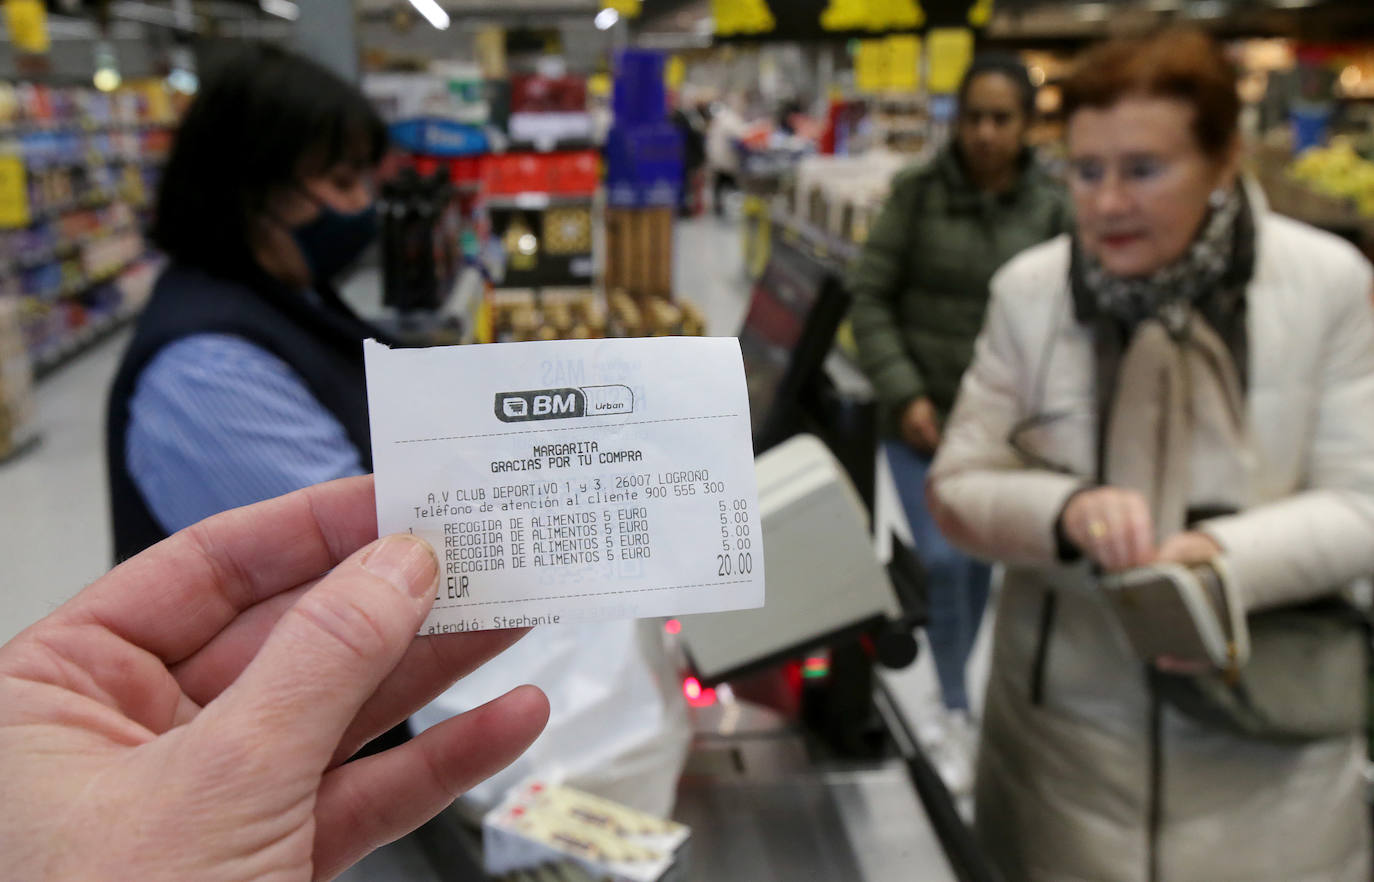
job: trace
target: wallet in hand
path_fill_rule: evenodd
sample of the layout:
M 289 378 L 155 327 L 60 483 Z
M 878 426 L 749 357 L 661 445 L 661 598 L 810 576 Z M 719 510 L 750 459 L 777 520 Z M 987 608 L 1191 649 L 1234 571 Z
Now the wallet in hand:
M 1241 607 L 1231 596 L 1224 565 L 1220 560 L 1190 567 L 1178 564 L 1156 564 L 1102 577 L 1100 584 L 1137 655 L 1144 661 L 1151 662 L 1166 656 L 1184 660 L 1209 662 L 1219 669 L 1235 671 L 1245 664 L 1249 655 L 1249 638 L 1246 618 Z

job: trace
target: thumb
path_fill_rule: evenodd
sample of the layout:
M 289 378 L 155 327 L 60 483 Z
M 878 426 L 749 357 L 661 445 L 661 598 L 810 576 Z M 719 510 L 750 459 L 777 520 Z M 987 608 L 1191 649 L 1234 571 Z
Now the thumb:
M 307 592 L 278 621 L 254 658 L 231 686 L 206 708 L 210 725 L 224 725 L 233 730 L 269 733 L 277 747 L 289 746 L 294 756 L 324 768 L 359 709 L 401 659 L 434 601 L 439 566 L 432 548 L 418 537 L 400 534 L 382 538 L 353 554 Z

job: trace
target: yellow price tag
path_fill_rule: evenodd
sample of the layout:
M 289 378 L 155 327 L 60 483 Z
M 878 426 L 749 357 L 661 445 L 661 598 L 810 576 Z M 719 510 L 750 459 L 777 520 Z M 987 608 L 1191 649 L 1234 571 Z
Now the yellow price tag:
M 31 53 L 46 53 L 50 45 L 47 24 L 46 9 L 41 0 L 5 0 L 5 16 L 11 42 L 20 51 Z
M 921 46 L 920 38 L 915 35 L 894 35 L 887 38 L 887 88 L 894 91 L 915 91 L 919 86 L 920 77 L 919 73 Z
M 985 27 L 989 22 L 991 18 L 993 10 L 994 0 L 977 0 L 970 8 L 968 15 L 969 24 L 973 27 L 978 28 Z
M 711 6 L 717 34 L 724 36 L 739 34 L 756 34 L 769 32 L 776 26 L 776 22 L 765 0 L 712 0 Z
M 28 226 L 32 220 L 28 198 L 27 175 L 24 165 L 20 157 L 13 155 L 0 155 L 0 227 L 11 228 L 20 228 Z
M 673 54 L 667 59 L 664 76 L 666 85 L 669 90 L 675 91 L 681 88 L 685 80 L 686 74 L 686 65 L 681 55 Z
M 854 60 L 855 68 L 855 86 L 860 93 L 874 93 L 884 91 L 888 83 L 888 61 L 885 40 L 859 40 Z
M 821 14 L 820 23 L 824 29 L 836 31 L 857 30 L 880 31 L 921 27 L 925 20 L 925 14 L 918 0 L 829 0 L 827 7 Z
M 957 91 L 959 84 L 973 57 L 974 38 L 971 30 L 964 28 L 938 28 L 930 31 L 927 37 L 926 48 L 929 55 L 929 89 L 932 93 L 951 94 Z
M 863 27 L 866 17 L 866 9 L 865 0 L 829 0 L 828 4 L 821 14 L 820 23 L 824 29 L 836 31 L 856 30 Z
M 924 23 L 925 15 L 916 0 L 869 0 L 869 16 L 868 28 L 875 30 L 888 30 L 918 27 Z
M 634 18 L 639 16 L 642 10 L 642 0 L 602 0 L 601 5 L 603 9 L 608 8 L 613 9 L 623 18 Z

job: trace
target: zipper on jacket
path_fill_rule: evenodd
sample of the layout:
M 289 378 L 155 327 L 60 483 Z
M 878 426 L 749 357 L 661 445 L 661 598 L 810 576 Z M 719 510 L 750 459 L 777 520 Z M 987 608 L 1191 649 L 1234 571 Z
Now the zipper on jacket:
M 1031 672 L 1030 693 L 1032 706 L 1042 706 L 1044 698 L 1044 683 L 1050 640 L 1057 611 L 1057 593 L 1053 590 L 1046 590 L 1042 600 L 1037 649 L 1034 656 Z
M 1159 882 L 1159 837 L 1162 824 L 1163 804 L 1162 796 L 1163 776 L 1163 730 L 1162 701 L 1158 684 L 1158 672 L 1151 666 L 1147 666 L 1147 678 L 1149 701 L 1149 782 L 1147 804 L 1148 839 L 1147 844 L 1147 882 Z

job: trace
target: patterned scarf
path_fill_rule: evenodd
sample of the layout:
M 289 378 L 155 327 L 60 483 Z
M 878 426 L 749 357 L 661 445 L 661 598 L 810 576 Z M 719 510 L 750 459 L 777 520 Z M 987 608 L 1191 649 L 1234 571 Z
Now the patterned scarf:
M 1236 187 L 1220 205 L 1211 209 L 1198 236 L 1179 259 L 1147 276 L 1123 278 L 1110 274 L 1096 258 L 1075 244 L 1076 280 L 1083 285 L 1098 313 L 1115 319 L 1126 329 L 1132 329 L 1146 318 L 1159 318 L 1175 335 L 1183 333 L 1187 326 L 1190 309 L 1195 307 L 1204 313 L 1211 312 L 1202 301 L 1210 295 L 1235 296 L 1235 287 L 1222 284 L 1232 269 L 1238 252 L 1237 239 L 1240 228 L 1250 229 L 1250 225 L 1237 223 L 1249 208 L 1240 190 Z M 1232 304 L 1214 304 L 1225 309 Z
M 1157 317 L 1176 339 L 1186 336 L 1191 310 L 1196 310 L 1228 346 L 1243 383 L 1248 385 L 1248 342 L 1245 293 L 1254 270 L 1256 234 L 1254 213 L 1243 187 L 1237 186 L 1222 204 L 1210 210 L 1197 237 L 1180 259 L 1144 278 L 1120 278 L 1110 274 L 1074 240 L 1070 276 L 1075 315 L 1080 322 L 1096 327 L 1100 342 L 1109 344 L 1116 354 L 1099 365 L 1099 369 L 1112 368 L 1142 319 Z

